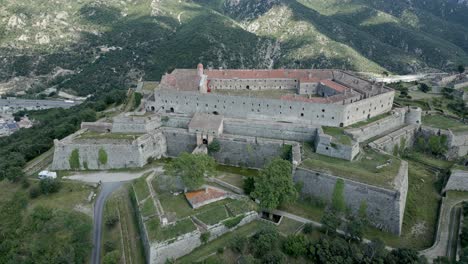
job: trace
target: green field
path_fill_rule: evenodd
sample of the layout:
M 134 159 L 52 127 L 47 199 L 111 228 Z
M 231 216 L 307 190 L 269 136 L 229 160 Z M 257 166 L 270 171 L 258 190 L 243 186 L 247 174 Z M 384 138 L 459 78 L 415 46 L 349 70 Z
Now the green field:
M 185 218 L 176 222 L 175 224 L 171 224 L 165 227 L 161 227 L 157 219 L 153 218 L 146 223 L 148 229 L 148 233 L 150 241 L 164 241 L 175 238 L 181 235 L 192 232 L 192 231 L 196 230 L 196 226 L 195 226 L 190 218 Z
M 351 137 L 344 133 L 344 129 L 343 128 L 331 127 L 324 127 L 326 126 L 322 127 L 324 133 L 333 137 L 333 138 L 332 142 L 341 144 L 346 145 L 351 145 L 352 142 Z
M 224 205 L 220 205 L 210 209 L 197 214 L 194 216 L 196 217 L 204 223 L 208 225 L 213 225 L 218 223 L 228 218 L 228 215 L 226 209 Z
M 279 226 L 278 224 L 278 230 L 281 234 L 286 235 L 295 234 L 304 224 L 302 223 L 286 217 L 283 217 Z
M 352 125 L 348 126 L 348 128 L 358 128 L 369 124 L 377 121 L 386 117 L 390 116 L 392 114 L 390 113 L 386 113 L 384 114 L 372 117 L 364 121 L 361 121 Z
M 383 154 L 370 150 L 368 150 L 362 153 L 353 161 L 349 161 L 313 153 L 309 146 L 305 145 L 304 148 L 305 157 L 303 163 L 299 166 L 310 169 L 333 173 L 334 175 L 362 182 L 376 185 L 388 188 L 392 188 L 392 183 L 399 170 L 401 161 L 397 158 L 392 156 Z M 376 168 L 387 163 L 390 164 L 382 168 Z
M 422 121 L 423 125 L 431 126 L 432 127 L 442 129 L 449 129 L 454 131 L 455 132 L 459 132 L 468 131 L 468 125 L 458 121 L 458 120 L 440 115 L 425 115 L 427 116 L 423 116 Z
M 77 140 L 84 139 L 107 139 L 122 140 L 126 140 L 126 141 L 130 140 L 134 140 L 143 135 L 144 134 L 140 134 L 134 133 L 135 134 L 123 133 L 102 133 L 90 131 L 88 131 L 81 134 L 76 138 Z

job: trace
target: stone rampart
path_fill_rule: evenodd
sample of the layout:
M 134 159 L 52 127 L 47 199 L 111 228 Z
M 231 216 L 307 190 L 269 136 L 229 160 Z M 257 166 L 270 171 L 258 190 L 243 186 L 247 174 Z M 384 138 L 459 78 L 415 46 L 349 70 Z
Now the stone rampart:
M 419 125 L 413 124 L 414 125 L 409 125 L 401 128 L 389 134 L 377 139 L 368 145 L 372 147 L 381 150 L 385 151 L 387 153 L 392 154 L 396 146 L 398 149 L 403 148 L 412 147 L 413 143 L 414 143 L 415 137 L 419 128 Z
M 342 159 L 351 161 L 360 152 L 359 143 L 355 142 L 351 142 L 349 145 L 337 143 L 338 142 L 333 142 L 333 137 L 324 133 L 322 129 L 318 129 L 316 138 L 314 142 L 315 144 L 315 151 L 320 154 L 328 156 Z
M 397 109 L 389 116 L 381 119 L 358 128 L 350 128 L 346 129 L 346 133 L 352 136 L 355 141 L 362 142 L 390 131 L 395 130 L 401 127 L 405 124 L 405 113 L 404 109 Z
M 366 184 L 318 171 L 304 169 L 298 167 L 293 177 L 295 182 L 301 182 L 303 185 L 301 194 L 321 198 L 331 202 L 334 189 L 338 179 L 342 179 L 345 183 L 344 192 L 344 198 L 346 205 L 353 213 L 357 214 L 363 202 L 367 205 L 367 215 L 368 219 L 373 225 L 377 227 L 395 234 L 401 234 L 402 225 L 408 186 L 408 164 L 403 160 L 399 172 L 394 181 L 394 189 L 387 189 Z
M 266 162 L 276 157 L 284 156 L 286 149 L 285 145 L 294 146 L 300 143 L 287 141 L 234 135 L 224 134 L 216 138 L 220 144 L 220 151 L 210 154 L 218 163 L 235 166 L 239 166 L 253 168 L 263 168 Z M 166 137 L 167 143 L 167 155 L 174 157 L 178 156 L 183 152 L 191 153 L 196 147 L 196 133 L 191 133 L 184 129 L 167 128 L 163 128 L 163 132 Z M 300 152 L 300 146 L 296 146 L 295 151 L 296 155 L 292 157 L 296 161 L 295 163 L 300 163 L 300 157 L 297 157 Z
M 124 115 L 113 118 L 112 131 L 114 133 L 146 133 L 153 130 L 158 129 L 161 125 L 161 121 L 159 116 L 155 115 L 150 115 L 136 116 L 138 115 L 131 116 L 127 116 Z
M 82 122 L 81 125 L 81 129 L 86 129 L 90 131 L 98 132 L 103 133 L 110 132 L 112 128 L 112 123 L 102 122 Z
M 418 136 L 427 137 L 434 135 L 445 135 L 447 138 L 447 143 L 448 151 L 446 156 L 449 160 L 456 159 L 463 156 L 468 155 L 468 132 L 455 132 L 455 133 L 450 130 L 441 129 L 425 126 L 421 126 L 421 128 L 419 131 Z
M 158 158 L 166 153 L 166 141 L 161 132 L 149 135 L 148 133 L 133 140 L 129 139 L 113 139 L 109 138 L 103 139 L 83 139 L 75 138 L 71 140 L 58 141 L 54 141 L 55 146 L 53 163 L 52 164 L 52 169 L 57 170 L 68 170 L 72 169 L 69 162 L 73 151 L 78 151 L 79 159 L 79 168 L 72 168 L 75 169 L 83 169 L 98 170 L 124 168 L 141 167 L 146 164 L 149 157 Z M 100 155 L 105 156 L 105 163 L 100 162 Z
M 314 140 L 318 126 L 294 123 L 277 122 L 258 120 L 248 120 L 229 118 L 224 118 L 223 125 L 224 125 L 223 129 L 224 133 L 234 135 L 258 137 L 285 140 L 290 140 L 302 142 L 310 142 Z M 191 118 L 185 115 L 175 114 L 163 114 L 162 120 L 165 127 L 178 128 L 182 128 L 187 129 Z

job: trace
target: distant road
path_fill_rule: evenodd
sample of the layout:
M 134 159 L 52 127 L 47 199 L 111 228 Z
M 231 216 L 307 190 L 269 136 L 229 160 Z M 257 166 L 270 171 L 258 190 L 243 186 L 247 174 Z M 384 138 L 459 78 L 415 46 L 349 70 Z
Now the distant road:
M 82 102 L 74 101 L 52 100 L 34 100 L 28 99 L 10 98 L 5 99 L 0 99 L 0 110 L 10 112 L 15 112 L 26 109 L 27 110 L 35 110 L 55 108 L 69 108 L 76 105 L 80 104 Z

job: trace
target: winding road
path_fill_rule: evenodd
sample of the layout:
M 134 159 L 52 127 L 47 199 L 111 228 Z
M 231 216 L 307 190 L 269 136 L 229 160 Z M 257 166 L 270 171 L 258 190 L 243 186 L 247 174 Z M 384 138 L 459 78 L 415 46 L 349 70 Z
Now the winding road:
M 106 183 L 102 183 L 100 192 L 96 200 L 94 208 L 94 215 L 93 238 L 93 243 L 92 260 L 91 264 L 100 264 L 101 239 L 103 222 L 102 224 L 103 216 L 103 209 L 106 201 L 109 196 L 116 190 L 123 185 L 123 182 L 110 182 Z

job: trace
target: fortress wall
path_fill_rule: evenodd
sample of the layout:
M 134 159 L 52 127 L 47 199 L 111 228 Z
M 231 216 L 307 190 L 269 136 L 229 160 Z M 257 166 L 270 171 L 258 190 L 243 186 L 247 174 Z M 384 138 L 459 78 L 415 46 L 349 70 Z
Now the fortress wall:
M 72 152 L 76 149 L 79 151 L 80 169 L 86 169 L 85 162 L 87 163 L 87 168 L 93 170 L 104 169 L 123 168 L 140 167 L 144 165 L 142 162 L 140 153 L 137 145 L 132 144 L 131 142 L 111 143 L 90 142 L 72 143 L 63 144 L 58 141 L 55 146 L 54 156 L 52 166 L 52 170 L 70 170 L 69 158 Z M 99 150 L 102 149 L 107 153 L 108 159 L 107 164 L 99 164 Z
M 358 128 L 352 128 L 346 129 L 346 133 L 350 134 L 355 140 L 359 142 L 363 142 L 367 140 L 382 134 L 389 131 L 399 128 L 405 124 L 405 115 L 403 111 L 396 111 L 390 116 L 386 117 L 374 122 L 362 127 Z
M 407 147 L 411 147 L 414 142 L 415 136 L 420 125 L 409 125 L 395 131 L 378 139 L 374 141 L 369 144 L 371 147 L 379 149 L 384 151 L 390 154 L 392 154 L 395 147 L 401 148 L 402 146 Z
M 227 135 L 225 134 L 216 138 L 220 144 L 220 151 L 211 154 L 218 163 L 235 166 L 240 166 L 254 168 L 263 168 L 266 162 L 276 157 L 282 156 L 284 149 L 284 144 L 289 145 L 298 144 L 295 142 L 291 142 L 279 140 L 265 139 L 251 137 Z M 196 147 L 196 133 L 190 133 L 184 129 L 164 128 L 164 135 L 166 136 L 167 146 L 167 155 L 170 156 L 175 157 L 179 155 L 183 152 L 191 153 Z
M 155 93 L 155 101 L 152 106 L 160 112 L 164 112 L 173 110 L 176 113 L 183 113 L 191 115 L 197 112 L 211 113 L 216 112 L 227 117 L 273 121 L 285 121 L 338 127 L 343 121 L 343 115 L 345 106 L 341 104 L 320 104 L 295 101 L 279 100 L 250 97 L 233 96 L 214 94 L 202 94 L 195 92 L 184 92 L 169 90 L 157 90 Z
M 344 125 L 347 126 L 358 122 L 363 121 L 378 115 L 391 111 L 395 92 L 391 91 L 386 93 L 381 94 L 352 103 L 345 106 L 344 113 Z
M 140 116 L 142 117 L 118 117 L 114 118 L 114 121 L 112 125 L 112 133 L 145 133 L 149 131 L 154 130 L 161 126 L 160 119 L 159 117 L 153 116 L 146 117 Z
M 318 127 L 307 125 L 288 123 L 269 122 L 261 121 L 247 120 L 225 119 L 224 122 L 224 132 L 228 134 L 248 136 L 277 139 L 288 140 L 292 140 L 302 142 L 308 142 L 313 141 Z
M 90 131 L 99 132 L 101 133 L 110 132 L 112 128 L 112 123 L 102 122 L 82 122 L 80 128 L 83 129 L 87 129 Z
M 165 139 L 161 132 L 150 135 L 145 135 L 132 142 L 129 140 L 85 140 L 66 142 L 54 141 L 55 145 L 54 156 L 52 166 L 53 170 L 71 170 L 69 160 L 72 152 L 77 149 L 79 153 L 80 169 L 102 170 L 109 169 L 141 167 L 145 165 L 149 157 L 159 158 L 166 153 L 166 148 Z M 99 152 L 102 148 L 107 155 L 107 164 L 100 164 L 99 159 Z
M 211 154 L 218 163 L 235 166 L 254 168 L 263 168 L 266 163 L 275 158 L 282 156 L 284 149 L 283 141 L 277 140 L 261 139 L 249 137 L 243 137 L 227 135 L 224 135 L 216 139 L 220 142 L 220 151 Z
M 240 90 L 245 90 L 250 89 L 250 90 L 281 89 L 298 89 L 299 84 L 299 80 L 289 79 L 209 79 L 209 87 L 212 89 L 220 89 L 227 90 L 225 89 Z
M 316 137 L 315 144 L 315 149 L 317 153 L 328 156 L 342 159 L 352 161 L 355 156 L 359 154 L 360 149 L 359 148 L 359 144 L 355 142 L 355 143 L 351 145 L 347 145 L 335 143 L 332 142 L 332 137 L 323 133 L 324 132 L 318 132 Z
M 197 145 L 196 134 L 194 133 L 189 133 L 187 130 L 183 129 L 167 128 L 163 128 L 162 130 L 165 137 L 166 137 L 167 151 L 167 155 L 171 157 L 178 157 L 181 153 L 186 152 L 190 153 L 194 150 Z
M 228 118 L 224 118 L 223 123 L 223 129 L 224 133 L 228 134 L 276 139 L 287 140 L 291 140 L 307 142 L 313 141 L 318 127 L 310 125 L 294 123 L 274 122 L 255 120 L 247 120 Z M 166 114 L 168 120 L 162 124 L 166 127 L 179 128 L 187 129 L 191 118 L 187 116 L 176 115 L 170 114 Z
M 408 185 L 408 176 L 407 163 L 402 161 L 402 166 L 399 174 L 396 179 L 398 182 L 395 190 L 386 189 L 346 179 L 322 172 L 298 168 L 293 177 L 294 181 L 303 183 L 302 195 L 317 197 L 324 199 L 329 202 L 331 202 L 334 189 L 338 179 L 342 179 L 345 183 L 344 194 L 344 199 L 347 207 L 354 213 L 358 213 L 362 203 L 366 203 L 368 220 L 375 226 L 394 234 L 401 234 L 402 225 Z

